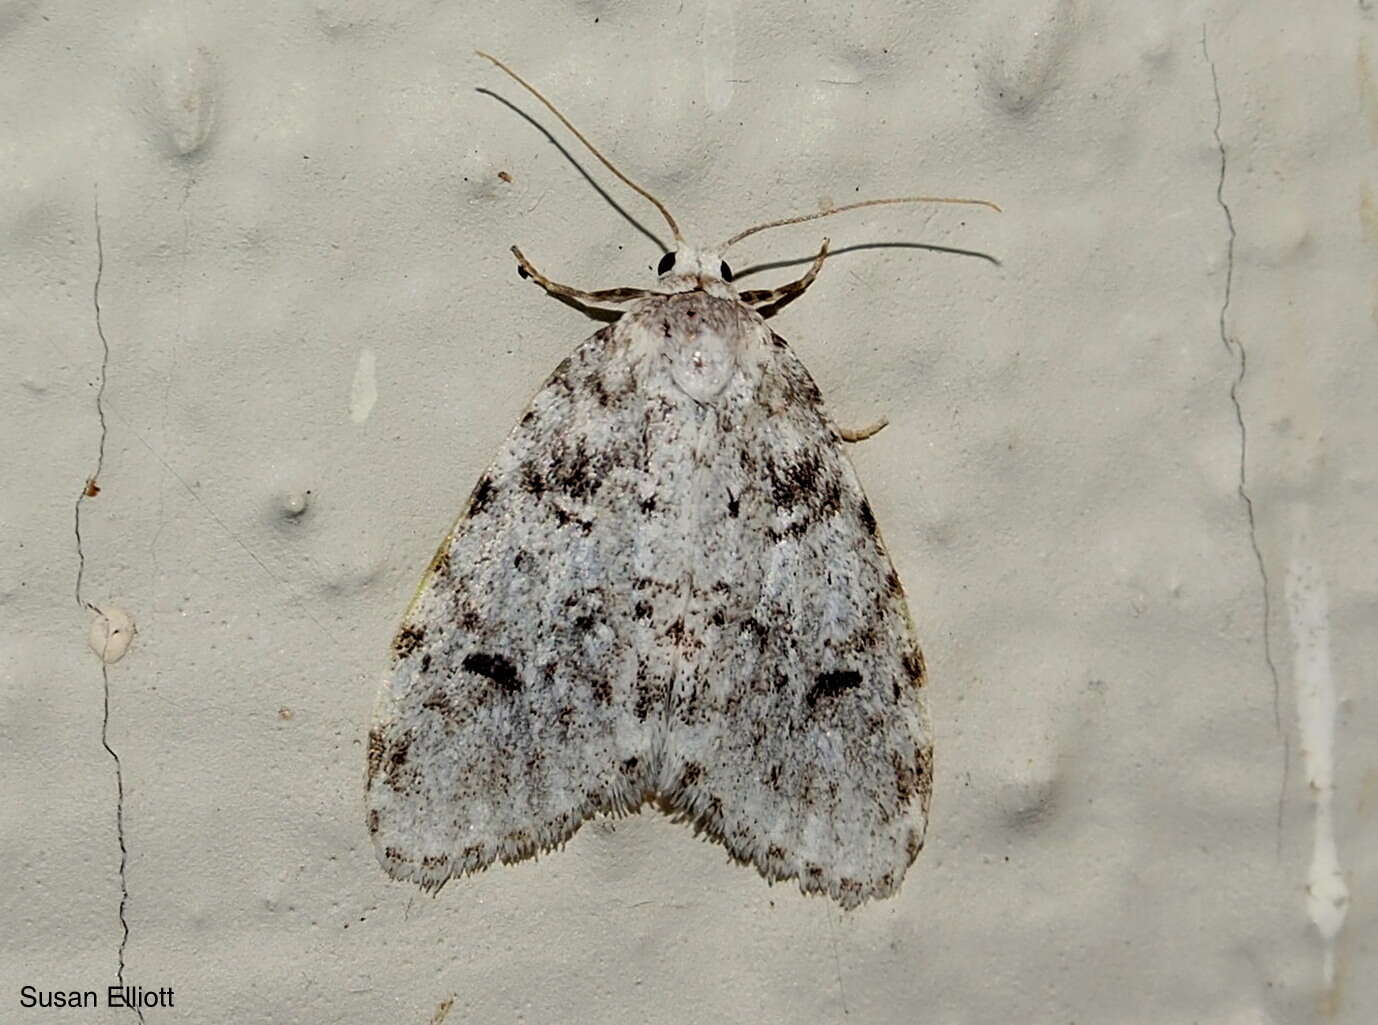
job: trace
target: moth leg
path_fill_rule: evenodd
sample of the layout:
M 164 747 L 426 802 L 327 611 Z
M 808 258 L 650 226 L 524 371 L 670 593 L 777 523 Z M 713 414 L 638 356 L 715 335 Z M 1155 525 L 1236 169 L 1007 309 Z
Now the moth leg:
M 535 269 L 516 245 L 510 248 L 518 263 L 518 273 L 522 278 L 532 280 L 549 294 L 556 298 L 583 306 L 620 308 L 626 304 L 656 293 L 644 289 L 628 288 L 617 288 L 589 292 L 577 289 L 552 281 Z
M 807 273 L 797 281 L 769 290 L 748 291 L 740 294 L 739 298 L 743 303 L 755 307 L 757 312 L 764 318 L 769 318 L 800 295 L 812 284 L 820 270 L 828 252 L 829 240 L 825 238 L 819 251 Z
M 838 434 L 844 442 L 853 443 L 864 441 L 877 434 L 888 425 L 888 419 L 883 417 L 881 419 L 865 427 L 853 429 L 838 427 Z

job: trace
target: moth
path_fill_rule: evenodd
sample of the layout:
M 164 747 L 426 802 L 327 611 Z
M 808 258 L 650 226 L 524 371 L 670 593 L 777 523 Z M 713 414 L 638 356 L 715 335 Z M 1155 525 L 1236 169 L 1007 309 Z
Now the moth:
M 932 783 L 932 730 L 924 696 L 925 670 L 901 585 L 843 443 L 861 437 L 835 426 L 810 375 L 767 320 L 808 288 L 825 262 L 827 240 L 802 278 L 774 289 L 737 291 L 724 253 L 757 231 L 885 202 L 984 202 L 923 196 L 871 201 L 751 227 L 715 247 L 690 246 L 662 203 L 620 172 L 540 93 L 499 60 L 480 53 L 537 97 L 611 172 L 660 210 L 676 243 L 660 262 L 656 287 L 582 291 L 547 279 L 513 246 L 520 275 L 559 299 L 621 315 L 582 343 L 541 386 L 439 547 L 398 630 L 367 747 L 367 827 L 387 873 L 434 891 L 451 878 L 560 847 L 593 815 L 632 812 L 651 802 L 772 880 L 796 879 L 803 893 L 828 895 L 846 908 L 895 893 L 924 843 Z

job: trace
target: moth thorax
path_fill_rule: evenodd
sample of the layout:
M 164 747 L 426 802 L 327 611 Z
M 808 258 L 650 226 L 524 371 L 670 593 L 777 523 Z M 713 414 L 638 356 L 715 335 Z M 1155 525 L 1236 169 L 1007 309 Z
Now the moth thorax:
M 737 339 L 724 333 L 696 318 L 679 317 L 665 343 L 670 360 L 671 374 L 676 385 L 689 396 L 699 402 L 710 402 L 720 395 L 734 375 L 737 368 Z

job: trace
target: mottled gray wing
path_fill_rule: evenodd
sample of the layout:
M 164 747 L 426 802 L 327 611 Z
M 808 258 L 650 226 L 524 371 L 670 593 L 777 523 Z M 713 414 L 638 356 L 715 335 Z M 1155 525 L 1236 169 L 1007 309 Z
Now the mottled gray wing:
M 546 382 L 471 495 L 466 510 L 440 548 L 394 641 L 394 663 L 368 740 L 367 823 L 383 865 L 394 876 L 436 888 L 453 875 L 484 868 L 496 859 L 515 861 L 564 842 L 595 812 L 637 807 L 654 785 L 652 757 L 664 720 L 668 661 L 646 658 L 659 644 L 652 624 L 626 596 L 632 582 L 649 592 L 675 593 L 682 583 L 655 522 L 646 522 L 642 504 L 673 497 L 656 493 L 655 431 L 665 418 L 639 387 L 626 327 L 619 321 L 589 338 Z
M 658 787 L 668 803 L 769 879 L 797 877 L 804 892 L 824 892 L 848 907 L 895 892 L 923 843 L 931 785 L 931 732 L 923 695 L 924 667 L 897 576 L 881 541 L 874 516 L 813 381 L 783 341 L 761 327 L 762 369 L 752 397 L 717 403 L 716 437 L 699 448 L 710 456 L 695 499 L 701 508 L 692 605 L 686 616 L 694 650 L 682 660 L 670 701 L 666 746 Z

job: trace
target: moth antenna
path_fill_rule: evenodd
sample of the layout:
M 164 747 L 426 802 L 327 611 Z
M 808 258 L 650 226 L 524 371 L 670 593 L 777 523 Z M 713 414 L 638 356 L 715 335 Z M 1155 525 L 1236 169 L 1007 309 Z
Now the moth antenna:
M 939 203 L 981 205 L 1002 213 L 1002 208 L 993 202 L 978 199 L 924 196 L 874 199 L 850 204 L 817 213 L 792 217 L 768 222 L 748 228 L 731 237 L 719 248 L 718 253 L 725 253 L 728 248 L 750 235 L 772 228 L 806 222 L 865 207 L 894 204 L 917 203 Z
M 488 60 L 526 89 L 551 111 L 569 131 L 622 182 L 653 204 L 665 219 L 677 243 L 684 241 L 676 221 L 663 204 L 645 189 L 631 180 L 616 167 L 544 96 L 532 85 L 526 81 L 503 62 L 489 54 L 482 51 L 474 51 L 477 55 Z

